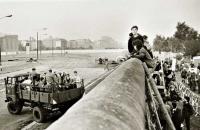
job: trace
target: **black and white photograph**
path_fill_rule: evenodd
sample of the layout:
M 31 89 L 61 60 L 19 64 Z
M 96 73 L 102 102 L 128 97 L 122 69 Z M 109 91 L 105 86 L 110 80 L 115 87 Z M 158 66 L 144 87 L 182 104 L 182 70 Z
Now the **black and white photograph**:
M 0 130 L 200 130 L 200 14 L 200 0 L 0 0 Z

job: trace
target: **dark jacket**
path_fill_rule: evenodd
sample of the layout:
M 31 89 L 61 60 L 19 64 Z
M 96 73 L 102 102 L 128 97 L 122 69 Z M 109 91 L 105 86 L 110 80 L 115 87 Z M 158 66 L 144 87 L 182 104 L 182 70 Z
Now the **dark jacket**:
M 176 129 L 176 130 L 180 130 L 182 128 L 180 127 L 182 122 L 182 117 L 181 110 L 178 108 L 177 107 L 175 111 L 172 111 L 172 120 L 174 125 Z
M 181 98 L 175 90 L 170 90 L 170 97 L 171 101 L 177 101 L 181 100 Z
M 187 103 L 188 104 L 184 103 L 182 113 L 182 117 L 183 119 L 187 118 L 191 118 L 189 117 L 192 116 L 194 112 L 193 108 L 192 108 L 191 104 Z
M 181 73 L 181 77 L 185 79 L 186 77 L 187 79 L 187 71 L 185 70 L 184 69 Z
M 160 62 L 156 65 L 155 70 L 156 71 L 162 70 L 161 69 L 161 63 Z
M 147 64 L 147 67 L 152 68 L 154 68 L 155 64 L 154 61 L 146 50 L 146 48 L 145 50 L 143 46 L 138 52 L 138 54 L 136 54 L 133 56 L 139 59 Z
M 135 53 L 136 51 L 134 48 L 134 44 L 135 46 L 134 41 L 137 40 L 141 40 L 143 44 L 144 42 L 143 38 L 139 33 L 137 37 L 133 37 L 133 35 L 131 32 L 129 35 L 130 37 L 128 41 L 128 49 L 129 53 Z

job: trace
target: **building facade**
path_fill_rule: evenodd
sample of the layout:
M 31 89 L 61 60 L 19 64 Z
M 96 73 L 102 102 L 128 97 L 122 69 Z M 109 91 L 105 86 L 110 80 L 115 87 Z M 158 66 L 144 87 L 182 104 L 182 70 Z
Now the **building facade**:
M 18 35 L 5 35 L 1 37 L 0 38 L 0 42 L 1 50 L 5 52 L 18 52 L 19 46 L 20 41 L 18 39 Z
M 63 49 L 67 48 L 67 40 L 60 38 L 47 38 L 49 39 L 44 39 L 42 42 L 43 47 L 47 49 L 53 49 L 51 48 L 56 49 Z
M 70 49 L 93 49 L 94 43 L 89 39 L 78 39 L 74 40 L 70 40 L 67 44 L 67 48 Z

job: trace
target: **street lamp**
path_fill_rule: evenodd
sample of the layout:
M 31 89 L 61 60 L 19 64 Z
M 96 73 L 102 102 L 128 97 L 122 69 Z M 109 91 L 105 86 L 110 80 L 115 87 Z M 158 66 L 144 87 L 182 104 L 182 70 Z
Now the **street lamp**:
M 1 55 L 1 42 L 0 44 L 0 71 L 2 71 L 2 63 L 1 58 L 2 60 Z M 0 17 L 0 19 L 7 18 L 8 17 L 12 17 L 12 13 L 11 15 L 3 16 L 5 17 Z
M 6 15 L 8 16 L 0 17 L 0 19 L 2 19 L 8 17 L 12 17 L 12 15 Z
M 38 45 L 39 47 L 38 43 L 39 45 L 38 36 L 38 31 L 37 34 L 37 62 L 39 57 L 38 56 Z M 42 30 L 47 30 L 47 28 L 43 28 Z M 41 49 L 41 48 L 40 47 L 40 49 Z

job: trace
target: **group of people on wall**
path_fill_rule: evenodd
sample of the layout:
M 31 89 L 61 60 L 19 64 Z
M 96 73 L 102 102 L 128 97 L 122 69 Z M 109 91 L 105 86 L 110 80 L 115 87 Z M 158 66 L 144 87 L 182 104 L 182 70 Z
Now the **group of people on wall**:
M 130 54 L 131 57 L 140 59 L 142 61 L 146 63 L 149 68 L 153 68 L 155 65 L 154 61 L 153 60 L 153 55 L 150 44 L 149 43 L 147 39 L 149 38 L 145 35 L 143 35 L 143 36 L 138 33 L 138 26 L 134 26 L 132 27 L 131 28 L 131 33 L 129 35 L 128 46 L 128 50 Z
M 152 68 L 152 71 L 158 71 L 159 74 L 161 69 L 162 73 L 160 74 L 164 76 L 163 80 L 165 89 L 166 89 L 166 93 L 160 93 L 166 108 L 176 129 L 177 130 L 182 130 L 183 126 L 183 122 L 185 121 L 186 127 L 187 130 L 190 130 L 190 117 L 193 115 L 194 111 L 192 106 L 190 103 L 190 99 L 191 98 L 186 95 L 185 94 L 184 98 L 180 97 L 176 84 L 176 74 L 169 68 L 171 68 L 171 64 L 167 61 L 160 59 L 154 58 L 151 47 L 147 39 L 148 37 L 145 35 L 141 36 L 138 32 L 138 28 L 137 26 L 133 26 L 132 28 L 131 26 L 131 32 L 129 35 L 128 45 L 128 49 L 131 58 L 135 58 L 139 59 L 143 62 L 145 62 L 148 68 Z M 159 104 L 157 109 L 158 109 L 160 121 L 163 130 L 168 130 L 169 128 L 165 119 L 164 120 L 163 115 L 159 109 Z M 156 79 L 156 84 L 160 84 L 161 82 L 161 78 L 155 77 L 152 78 Z

